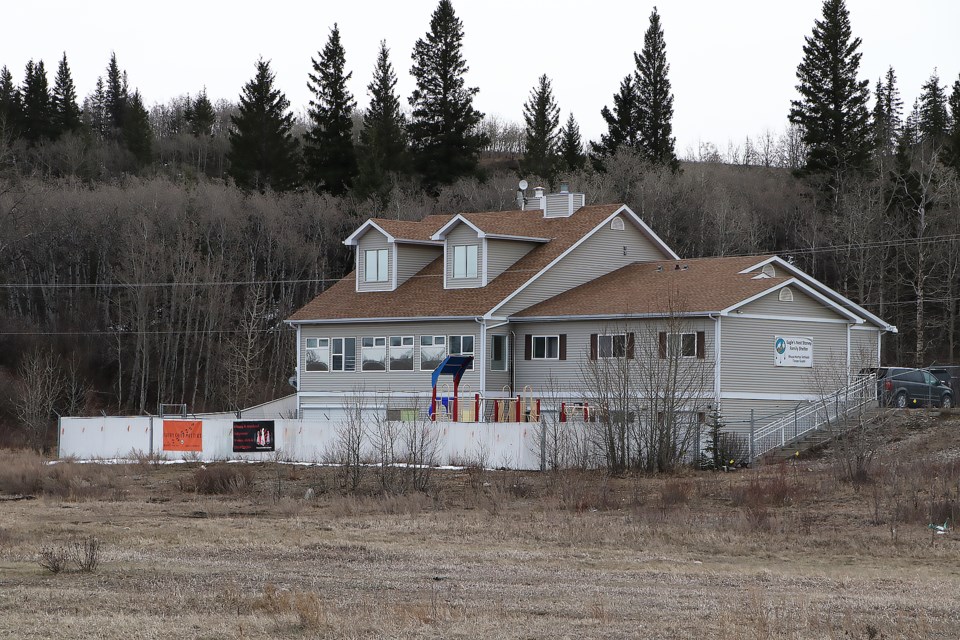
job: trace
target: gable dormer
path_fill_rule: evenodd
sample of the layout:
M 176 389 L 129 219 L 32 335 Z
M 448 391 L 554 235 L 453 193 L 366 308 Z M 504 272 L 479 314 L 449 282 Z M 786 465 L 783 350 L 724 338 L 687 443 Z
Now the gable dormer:
M 417 228 L 418 223 L 401 221 L 373 220 L 367 221 L 344 241 L 346 245 L 355 247 L 355 287 L 357 292 L 382 291 L 392 291 L 441 255 L 442 243 L 430 240 Z

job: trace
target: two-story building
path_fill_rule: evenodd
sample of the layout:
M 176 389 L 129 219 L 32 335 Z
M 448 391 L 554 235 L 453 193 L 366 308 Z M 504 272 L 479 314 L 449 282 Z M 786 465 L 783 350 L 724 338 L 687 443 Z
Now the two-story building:
M 591 362 L 679 357 L 698 367 L 703 381 L 699 392 L 729 420 L 742 419 L 750 410 L 767 415 L 816 399 L 828 387 L 839 388 L 853 371 L 878 366 L 882 333 L 897 329 L 776 255 L 682 259 L 634 212 L 624 204 L 586 205 L 584 194 L 566 191 L 546 195 L 539 188 L 533 197 L 522 197 L 520 210 L 430 216 L 418 222 L 369 219 L 344 241 L 355 250 L 355 270 L 303 307 L 287 321 L 297 332 L 297 393 L 300 418 L 322 418 L 337 414 L 345 396 L 363 397 L 368 406 L 382 410 L 420 406 L 431 396 L 431 374 L 448 353 L 474 356 L 474 364 L 460 382 L 463 398 L 482 397 L 481 421 L 492 419 L 493 399 L 527 395 L 589 401 Z

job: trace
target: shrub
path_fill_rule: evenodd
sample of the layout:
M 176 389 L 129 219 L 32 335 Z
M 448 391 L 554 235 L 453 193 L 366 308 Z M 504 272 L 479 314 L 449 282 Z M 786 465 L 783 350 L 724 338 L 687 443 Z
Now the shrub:
M 75 541 L 72 546 L 73 555 L 73 559 L 79 571 L 86 573 L 91 573 L 95 571 L 100 563 L 100 541 L 95 537 L 91 536 L 81 541 Z
M 68 559 L 68 553 L 66 548 L 52 546 L 43 548 L 38 555 L 37 562 L 39 566 L 54 574 L 58 574 L 65 569 Z
M 202 494 L 220 495 L 229 494 L 240 494 L 249 492 L 253 484 L 253 470 L 245 465 L 233 464 L 234 465 L 224 464 L 207 467 L 202 466 L 194 472 L 193 477 L 195 491 Z

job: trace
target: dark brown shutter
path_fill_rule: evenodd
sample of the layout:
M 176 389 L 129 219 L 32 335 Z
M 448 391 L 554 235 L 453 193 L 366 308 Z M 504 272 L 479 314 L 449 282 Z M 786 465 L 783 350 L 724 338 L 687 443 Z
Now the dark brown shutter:
M 696 354 L 697 358 L 701 359 L 705 358 L 705 331 L 698 331 L 696 334 Z
M 566 360 L 566 334 L 559 334 L 559 360 Z
M 631 332 L 626 334 L 626 359 L 635 359 L 635 332 Z
M 590 360 L 593 361 L 597 360 L 598 356 L 598 334 L 590 334 Z
M 666 359 L 667 355 L 667 332 L 659 332 L 659 359 Z
M 531 360 L 532 352 L 532 335 L 528 334 L 525 335 L 524 350 L 524 360 Z

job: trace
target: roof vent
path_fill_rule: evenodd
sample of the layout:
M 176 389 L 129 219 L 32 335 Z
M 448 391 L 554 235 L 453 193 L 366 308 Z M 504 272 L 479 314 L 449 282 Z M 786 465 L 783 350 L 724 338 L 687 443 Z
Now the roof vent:
M 791 288 L 785 287 L 779 291 L 779 301 L 786 302 L 793 302 L 794 297 Z
M 764 275 L 768 277 L 776 277 L 776 272 L 774 266 L 771 264 L 767 264 L 762 267 L 761 272 Z
M 568 181 L 561 181 L 560 186 L 560 193 L 568 193 L 569 191 L 569 185 Z
M 663 266 L 664 265 L 657 265 L 656 270 L 656 272 L 661 273 L 664 271 Z
M 688 270 L 689 266 L 690 265 L 685 264 L 683 266 L 682 264 L 681 270 L 685 271 Z

